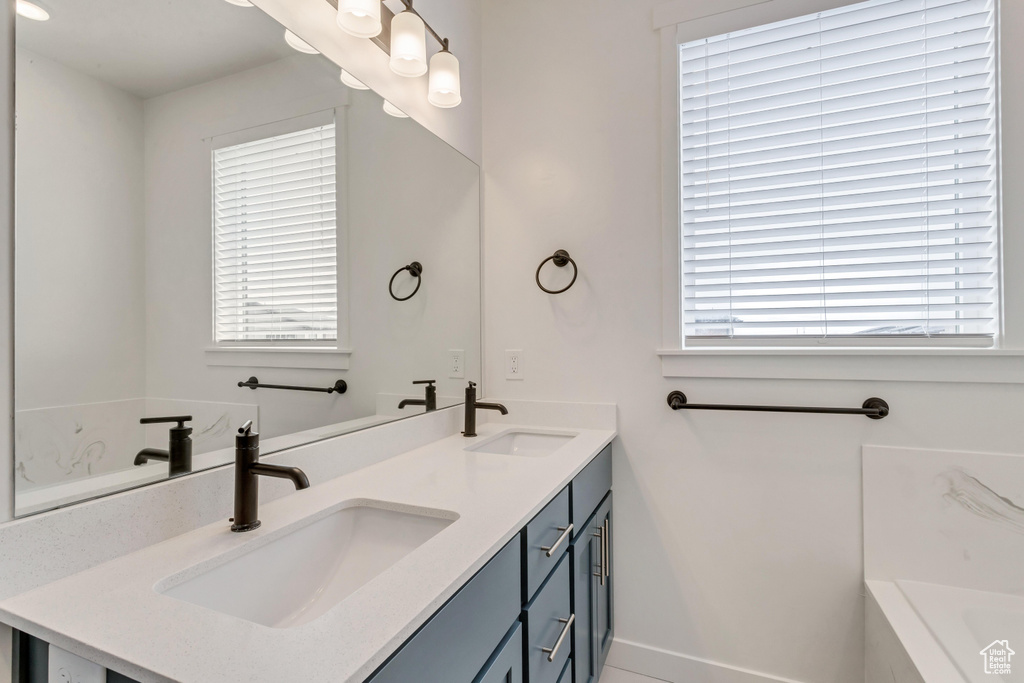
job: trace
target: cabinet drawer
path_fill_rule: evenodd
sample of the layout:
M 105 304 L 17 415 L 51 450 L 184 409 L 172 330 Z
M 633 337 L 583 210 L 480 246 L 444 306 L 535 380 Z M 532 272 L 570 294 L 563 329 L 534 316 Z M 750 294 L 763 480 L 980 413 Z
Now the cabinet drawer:
M 573 532 L 565 533 L 569 525 L 569 490 L 567 486 L 526 526 L 524 538 L 523 573 L 526 590 L 522 601 L 528 603 L 568 548 Z
M 570 591 L 569 560 L 564 554 L 561 561 L 533 600 L 526 608 L 527 669 L 530 683 L 558 683 L 564 667 L 571 653 L 571 626 Z
M 575 477 L 571 484 L 571 521 L 574 525 L 574 535 L 578 535 L 584 531 L 584 523 L 594 512 L 611 488 L 612 482 L 612 473 L 611 444 L 609 444 Z
M 523 628 L 521 623 L 516 623 L 506 636 L 502 643 L 485 665 L 483 670 L 479 674 L 473 683 L 521 683 L 525 680 L 523 670 Z
M 519 575 L 521 560 L 521 540 L 517 535 L 465 585 L 370 679 L 374 683 L 457 683 L 474 681 L 521 612 L 521 585 Z

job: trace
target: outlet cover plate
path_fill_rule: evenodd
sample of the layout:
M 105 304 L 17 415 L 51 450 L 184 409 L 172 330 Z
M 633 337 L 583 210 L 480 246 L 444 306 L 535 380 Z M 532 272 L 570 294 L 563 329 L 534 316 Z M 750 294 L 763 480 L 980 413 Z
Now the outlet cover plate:
M 507 380 L 524 380 L 523 355 L 523 351 L 520 349 L 507 349 L 505 353 L 505 376 Z
M 456 379 L 461 379 L 465 378 L 465 351 L 461 349 L 449 349 L 449 378 Z

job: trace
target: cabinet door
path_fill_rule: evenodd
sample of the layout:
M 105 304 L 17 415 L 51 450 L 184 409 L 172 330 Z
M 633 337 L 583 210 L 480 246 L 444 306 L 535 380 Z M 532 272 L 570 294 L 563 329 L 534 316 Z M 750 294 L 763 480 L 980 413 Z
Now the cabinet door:
M 603 520 L 599 520 L 595 511 L 581 528 L 581 533 L 574 539 L 571 552 L 573 585 L 572 596 L 572 609 L 576 617 L 573 629 L 573 683 L 594 683 L 597 677 L 596 640 L 597 629 L 595 621 L 597 613 L 597 605 L 602 543 L 600 536 Z
M 612 493 L 609 493 L 595 515 L 595 521 L 600 531 L 600 539 L 603 543 L 603 551 L 601 567 L 593 578 L 596 584 L 596 599 L 595 632 L 596 676 L 599 677 L 613 639 L 614 631 L 613 604 L 613 590 L 614 576 L 612 560 L 613 532 Z
M 474 683 L 524 683 L 524 671 L 523 630 L 521 623 L 516 623 L 474 681 Z

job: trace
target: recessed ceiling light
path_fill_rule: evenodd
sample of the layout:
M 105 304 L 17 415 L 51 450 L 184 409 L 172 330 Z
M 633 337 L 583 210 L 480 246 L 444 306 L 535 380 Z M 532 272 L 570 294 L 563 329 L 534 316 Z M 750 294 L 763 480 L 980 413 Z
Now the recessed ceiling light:
M 234 5 L 242 7 L 251 7 L 254 5 L 248 0 L 225 0 Z
M 298 51 L 307 54 L 319 54 L 319 51 L 304 41 L 291 31 L 286 29 L 284 34 L 285 40 L 289 46 Z
M 408 115 L 402 111 L 390 102 L 388 100 L 384 100 L 383 106 L 383 110 L 388 114 L 394 117 L 399 118 L 408 118 Z
M 50 19 L 50 13 L 40 6 L 26 0 L 17 0 L 16 5 L 16 9 L 17 15 L 31 20 L 40 21 L 45 21 Z

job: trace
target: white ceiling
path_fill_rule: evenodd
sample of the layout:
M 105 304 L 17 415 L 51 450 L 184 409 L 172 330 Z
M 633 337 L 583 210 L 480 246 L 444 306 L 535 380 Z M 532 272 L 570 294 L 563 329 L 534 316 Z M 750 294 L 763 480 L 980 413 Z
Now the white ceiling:
M 282 27 L 256 7 L 241 8 L 223 0 L 36 0 L 52 14 L 48 22 L 36 22 L 19 17 L 17 21 L 17 45 L 145 99 L 213 80 L 296 54 L 284 43 Z

